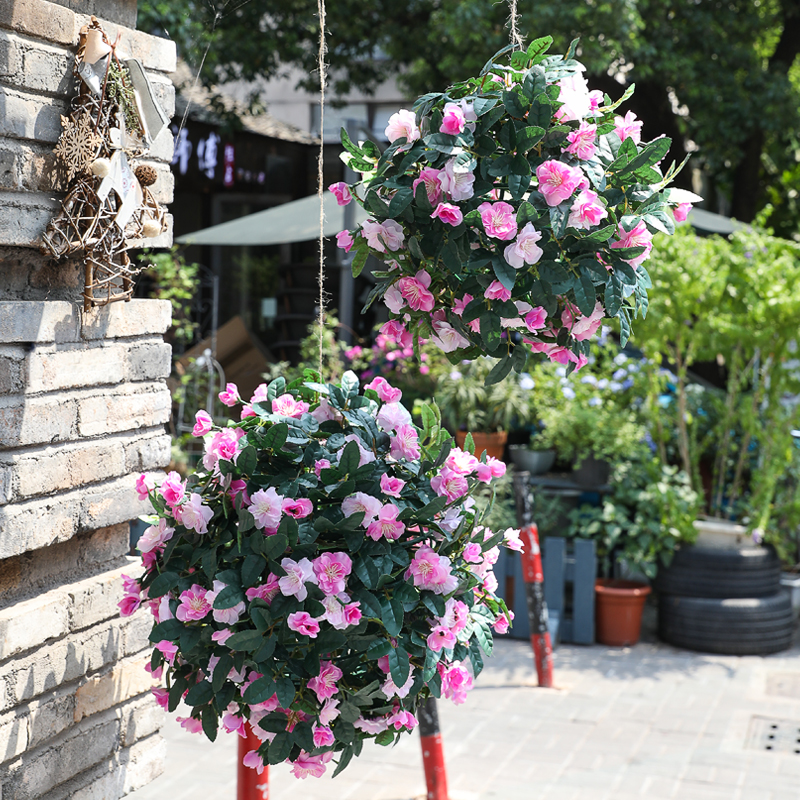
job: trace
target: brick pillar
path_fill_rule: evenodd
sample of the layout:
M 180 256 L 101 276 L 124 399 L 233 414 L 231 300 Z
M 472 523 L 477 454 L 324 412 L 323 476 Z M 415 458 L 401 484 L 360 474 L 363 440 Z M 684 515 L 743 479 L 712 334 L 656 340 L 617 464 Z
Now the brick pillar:
M 60 114 L 66 114 L 78 30 L 96 13 L 112 40 L 121 32 L 121 48 L 142 60 L 168 113 L 174 110 L 174 91 L 167 75 L 175 66 L 174 44 L 128 28 L 136 23 L 136 0 L 0 0 L 0 784 L 3 798 L 113 800 L 151 781 L 163 768 L 162 713 L 149 695 L 150 677 L 144 670 L 149 623 L 144 615 L 121 620 L 117 609 L 123 572 L 135 574 L 139 561 L 128 557 L 129 521 L 147 510 L 132 491 L 137 473 L 167 465 L 171 442 L 163 427 L 170 413 L 170 396 L 164 380 L 170 370 L 170 349 L 161 338 L 170 321 L 170 304 L 164 301 L 134 300 L 83 313 L 80 295 L 83 264 L 54 265 L 37 250 L 37 241 L 59 203 L 52 150 L 60 131 Z M 165 130 L 154 145 L 150 161 L 160 174 L 154 193 L 163 204 L 172 198 L 171 135 Z M 171 229 L 151 244 L 163 246 L 171 242 Z

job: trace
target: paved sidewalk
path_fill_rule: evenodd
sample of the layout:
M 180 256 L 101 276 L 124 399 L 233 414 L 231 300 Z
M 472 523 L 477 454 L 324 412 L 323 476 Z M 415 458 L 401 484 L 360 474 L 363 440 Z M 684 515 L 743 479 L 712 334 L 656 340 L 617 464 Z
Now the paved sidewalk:
M 530 649 L 524 642 L 501 640 L 464 706 L 439 702 L 451 800 L 656 800 L 800 800 L 800 647 L 766 658 L 714 656 L 682 651 L 651 641 L 626 649 L 561 645 L 555 653 L 555 690 L 536 688 Z M 372 745 L 337 778 L 294 780 L 285 765 L 270 768 L 270 800 L 410 800 L 425 794 L 419 739 L 414 733 L 392 750 Z M 168 721 L 164 731 L 167 741 L 167 771 L 153 783 L 129 796 L 133 800 L 235 800 L 236 737 L 223 735 L 214 745 Z

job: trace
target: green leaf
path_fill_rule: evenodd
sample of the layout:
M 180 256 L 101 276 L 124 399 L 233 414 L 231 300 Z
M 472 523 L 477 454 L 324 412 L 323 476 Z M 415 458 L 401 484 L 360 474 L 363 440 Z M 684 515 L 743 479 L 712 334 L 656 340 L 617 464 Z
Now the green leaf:
M 392 678 L 396 686 L 401 687 L 405 684 L 408 679 L 410 672 L 410 666 L 409 655 L 402 646 L 391 649 L 388 655 L 389 665 Z
M 398 636 L 402 628 L 404 614 L 402 604 L 395 598 L 382 597 L 380 601 L 381 611 L 381 618 L 387 633 L 391 636 Z
M 289 733 L 285 732 L 277 734 L 270 744 L 268 752 L 268 761 L 270 765 L 275 765 L 284 762 L 288 757 L 291 751 L 293 744 L 293 739 Z
M 581 272 L 573 287 L 576 303 L 581 312 L 586 316 L 590 316 L 594 310 L 596 301 L 594 286 L 591 277 L 584 272 Z
M 411 188 L 398 189 L 390 201 L 388 210 L 390 218 L 395 219 L 400 216 L 405 209 L 409 206 L 413 199 L 413 193 Z
M 393 649 L 390 641 L 386 640 L 375 640 L 369 647 L 366 652 L 365 655 L 368 660 L 375 660 L 389 654 L 389 652 Z
M 212 686 L 208 681 L 203 680 L 191 687 L 184 699 L 185 703 L 190 706 L 196 706 L 206 704 L 213 698 L 214 694 Z
M 474 456 L 475 450 L 475 444 L 471 432 L 468 432 L 466 436 L 463 449 L 470 454 Z
M 278 423 L 271 426 L 264 436 L 262 442 L 262 447 L 277 452 L 283 447 L 288 437 L 289 427 L 287 423 Z
M 608 105 L 600 107 L 598 110 L 602 113 L 606 113 L 614 110 L 626 101 L 633 95 L 635 88 L 635 84 L 632 84 L 627 87 L 624 93 L 620 99 Z
M 325 628 L 318 636 L 314 643 L 315 650 L 321 656 L 338 649 L 347 642 L 347 638 L 343 632 L 332 628 Z
M 248 445 L 240 452 L 236 462 L 238 469 L 246 475 L 251 475 L 255 470 L 257 462 L 257 455 L 256 450 L 252 445 Z
M 668 137 L 662 136 L 644 146 L 639 155 L 632 159 L 628 164 L 624 171 L 625 173 L 634 172 L 642 167 L 648 167 L 653 165 L 660 161 L 665 157 L 671 146 L 672 140 Z
M 203 732 L 210 741 L 214 742 L 217 736 L 218 726 L 218 717 L 216 712 L 212 706 L 209 705 L 204 707 L 201 714 L 201 720 Z
M 527 49 L 527 55 L 534 65 L 542 61 L 553 42 L 553 38 L 549 35 L 544 37 L 540 37 L 531 42 Z
M 530 105 L 529 101 L 523 97 L 519 90 L 513 89 L 512 90 L 503 92 L 502 99 L 504 105 L 510 116 L 521 119 L 525 116 Z
M 380 573 L 373 559 L 368 556 L 363 556 L 354 560 L 353 565 L 353 569 L 355 573 L 365 586 L 370 589 L 375 589 L 380 577 Z
M 276 692 L 278 700 L 283 708 L 289 708 L 295 697 L 295 686 L 290 677 L 285 676 L 279 678 L 276 682 Z
M 491 635 L 486 628 L 479 624 L 474 625 L 474 634 L 477 641 L 481 648 L 487 656 L 491 656 L 493 649 L 493 643 Z
M 434 133 L 424 138 L 425 144 L 430 148 L 447 155 L 451 155 L 457 143 L 457 137 L 453 135 L 441 133 Z
M 492 259 L 492 265 L 494 273 L 498 280 L 507 290 L 512 290 L 515 283 L 517 271 L 501 257 L 496 257 Z
M 244 694 L 244 701 L 249 704 L 257 704 L 269 700 L 275 692 L 275 683 L 271 676 L 264 675 L 249 685 Z
M 239 532 L 244 533 L 256 527 L 255 520 L 251 512 L 246 508 L 241 508 L 238 513 L 239 517 Z
M 253 656 L 253 660 L 259 664 L 268 660 L 274 652 L 276 647 L 276 638 L 273 636 L 269 636 L 264 639 L 264 643 L 261 648 L 257 650 Z
M 242 578 L 243 586 L 248 588 L 254 586 L 258 583 L 266 565 L 264 558 L 258 555 L 252 554 L 245 558 L 242 568 Z
M 230 650 L 251 652 L 256 650 L 262 643 L 264 639 L 264 635 L 256 630 L 251 629 L 235 633 L 226 640 L 225 644 Z
M 437 666 L 440 658 L 440 654 L 428 648 L 425 655 L 425 661 L 423 667 L 423 680 L 427 683 L 437 672 Z
M 165 640 L 169 640 L 173 641 L 178 639 L 181 635 L 184 629 L 184 624 L 178 620 L 173 618 L 155 625 L 152 630 L 149 637 L 150 641 L 156 643 Z
M 365 589 L 358 589 L 352 592 L 353 598 L 360 602 L 362 612 L 365 616 L 377 619 L 381 619 L 381 607 L 375 595 Z
M 361 273 L 367 260 L 369 252 L 366 248 L 360 248 L 355 254 L 351 263 L 352 277 L 358 277 Z
M 423 591 L 421 594 L 421 601 L 431 612 L 435 616 L 440 617 L 444 616 L 446 610 L 445 601 L 441 596 L 428 591 Z
M 614 265 L 614 273 L 624 285 L 635 286 L 638 281 L 638 277 L 633 267 L 625 262 L 619 262 Z
M 496 98 L 482 97 L 477 97 L 473 103 L 473 110 L 477 117 L 481 117 L 482 116 L 497 105 L 498 101 Z
M 221 610 L 232 608 L 241 602 L 244 602 L 245 598 L 240 587 L 229 585 L 224 587 L 214 599 L 213 608 Z
M 536 210 L 533 205 L 526 201 L 523 201 L 518 208 L 516 219 L 519 227 L 523 227 L 528 222 L 534 222 L 539 218 L 539 214 Z
M 620 324 L 620 344 L 623 348 L 629 339 L 631 332 L 631 322 L 628 310 L 625 306 L 621 306 L 618 313 L 618 317 Z
M 613 317 L 617 315 L 622 301 L 622 295 L 621 284 L 616 275 L 612 275 L 606 285 L 605 292 L 605 305 L 608 315 Z
M 171 572 L 164 572 L 158 576 L 148 588 L 148 597 L 152 599 L 160 597 L 166 594 L 177 586 L 179 581 L 179 577 L 177 573 Z
M 616 225 L 608 225 L 590 233 L 587 235 L 582 237 L 584 241 L 589 241 L 604 242 L 609 240 L 616 232 Z
M 545 131 L 542 127 L 536 126 L 529 126 L 517 132 L 517 150 L 521 153 L 526 153 L 541 141 L 545 135 Z
M 503 380 L 510 372 L 513 366 L 513 362 L 511 354 L 506 354 L 503 358 L 498 361 L 485 379 L 485 383 L 487 386 L 496 384 Z
M 481 335 L 484 343 L 489 350 L 493 350 L 500 344 L 501 336 L 501 331 L 500 318 L 494 313 L 489 311 L 483 313 L 480 317 Z
M 334 778 L 344 770 L 349 764 L 353 757 L 354 751 L 353 747 L 347 746 L 342 749 L 336 768 L 333 773 L 332 777 Z
M 340 471 L 344 474 L 350 475 L 358 469 L 360 458 L 360 450 L 356 441 L 349 441 L 342 452 L 338 466 Z

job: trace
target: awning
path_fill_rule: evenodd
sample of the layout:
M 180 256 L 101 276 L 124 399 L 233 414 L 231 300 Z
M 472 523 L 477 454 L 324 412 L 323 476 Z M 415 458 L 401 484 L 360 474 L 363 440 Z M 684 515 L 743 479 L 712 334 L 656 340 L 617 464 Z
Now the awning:
M 284 204 L 231 221 L 180 236 L 175 239 L 177 243 L 191 245 L 271 245 L 307 241 L 317 238 L 319 229 L 319 202 L 316 194 Z M 698 230 L 726 235 L 747 226 L 730 218 L 700 209 L 692 209 L 687 221 Z M 345 207 L 339 206 L 334 195 L 327 191 L 324 196 L 325 223 L 323 232 L 326 237 L 334 236 L 345 228 Z M 353 203 L 353 225 L 358 225 L 367 219 L 367 213 L 357 204 Z
M 301 199 L 283 204 L 237 219 L 177 237 L 176 242 L 189 245 L 275 245 L 316 239 L 319 234 L 319 199 L 316 194 Z M 324 200 L 325 222 L 323 232 L 326 237 L 334 236 L 345 228 L 345 207 L 339 206 L 334 195 L 325 191 Z M 352 203 L 354 217 L 353 226 L 367 219 L 367 213 L 356 203 Z

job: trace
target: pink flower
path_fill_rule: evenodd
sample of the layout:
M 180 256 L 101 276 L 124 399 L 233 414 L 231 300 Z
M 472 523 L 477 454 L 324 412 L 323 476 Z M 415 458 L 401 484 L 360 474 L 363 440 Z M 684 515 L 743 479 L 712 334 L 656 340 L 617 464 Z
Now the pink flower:
M 385 130 L 385 134 L 390 143 L 399 138 L 406 138 L 407 142 L 410 143 L 420 138 L 420 131 L 416 123 L 416 117 L 414 112 L 405 109 L 401 109 L 390 117 L 388 124 Z
M 410 461 L 418 460 L 420 456 L 419 439 L 417 431 L 412 425 L 405 424 L 397 427 L 395 436 L 390 438 L 391 448 L 390 453 L 393 458 L 399 461 L 404 458 Z
M 368 384 L 363 388 L 374 390 L 378 395 L 379 399 L 383 402 L 391 403 L 399 401 L 402 397 L 402 390 L 391 386 L 385 378 L 381 377 L 376 377 Z
M 234 606 L 224 609 L 213 609 L 212 615 L 215 621 L 228 625 L 234 625 L 239 619 L 246 607 L 244 602 L 242 600 Z M 206 593 L 206 600 L 213 605 L 217 595 L 228 585 L 218 580 L 214 580 L 212 590 Z
M 473 455 L 455 446 L 451 451 L 445 462 L 445 467 L 455 473 L 465 476 L 471 474 L 479 463 L 478 459 Z
M 378 252 L 385 253 L 387 248 L 392 251 L 397 251 L 402 247 L 404 239 L 404 233 L 400 224 L 393 220 L 386 220 L 382 224 L 371 220 L 367 220 L 362 225 L 362 232 L 369 246 Z
M 508 632 L 510 625 L 508 617 L 504 614 L 500 614 L 492 625 L 495 632 L 499 634 L 504 634 Z
M 388 717 L 382 717 L 367 718 L 363 717 L 358 719 L 353 723 L 355 728 L 369 734 L 374 735 L 382 732 L 388 729 Z
M 212 509 L 202 504 L 202 498 L 200 494 L 192 493 L 187 502 L 175 510 L 179 510 L 180 522 L 187 528 L 195 530 L 198 534 L 206 534 L 208 529 L 207 526 L 214 513 Z
M 433 320 L 432 325 L 434 333 L 430 340 L 445 353 L 450 353 L 456 350 L 469 347 L 470 342 L 448 322 L 441 320 Z
M 476 543 L 469 543 L 464 549 L 462 555 L 463 559 L 468 563 L 480 563 L 482 560 L 482 551 L 480 545 Z
M 452 566 L 450 560 L 445 556 L 440 556 L 428 546 L 422 545 L 418 549 L 405 574 L 406 579 L 412 576 L 415 587 L 432 591 L 437 594 L 448 594 L 457 588 L 457 579 L 452 574 Z
M 509 549 L 516 552 L 523 552 L 524 546 L 520 538 L 521 531 L 518 529 L 509 528 L 504 533 L 504 544 Z
M 154 687 L 149 689 L 155 698 L 158 705 L 165 710 L 168 708 L 169 698 L 169 694 L 168 690 L 162 687 Z
M 352 201 L 352 195 L 346 182 L 338 182 L 330 185 L 328 188 L 335 196 L 339 206 L 346 206 Z
M 417 727 L 419 723 L 416 717 L 410 712 L 403 709 L 398 705 L 388 719 L 389 727 L 394 727 L 397 731 L 404 729 L 410 731 Z
M 117 604 L 120 609 L 120 615 L 124 617 L 130 616 L 137 610 L 141 603 L 141 591 L 139 582 L 124 574 L 122 575 L 124 596 L 122 600 Z
M 214 632 L 211 637 L 212 641 L 219 644 L 224 644 L 229 637 L 233 635 L 233 631 L 229 629 L 219 630 Z
M 222 719 L 222 725 L 224 730 L 229 733 L 236 733 L 243 738 L 247 739 L 246 723 L 246 719 L 238 714 L 239 708 L 237 703 L 233 702 L 228 705 Z
M 331 462 L 327 459 L 320 459 L 315 461 L 314 468 L 315 473 L 317 478 L 320 478 L 321 472 L 323 469 L 327 469 L 331 467 Z
M 508 241 L 516 237 L 517 229 L 516 212 L 510 204 L 501 201 L 494 203 L 485 202 L 478 206 L 483 226 L 487 235 L 501 240 Z
M 378 413 L 376 420 L 380 428 L 385 431 L 396 431 L 400 426 L 411 424 L 412 420 L 411 415 L 405 407 L 399 402 L 385 404 Z
M 430 479 L 430 483 L 433 490 L 440 496 L 446 496 L 450 503 L 468 493 L 469 486 L 467 481 L 464 476 L 444 466 L 439 474 Z
M 555 117 L 561 122 L 579 120 L 586 116 L 590 111 L 590 103 L 588 86 L 582 74 L 579 72 L 562 79 L 557 83 L 560 89 L 558 100 L 563 104 L 555 113 Z
M 598 194 L 588 189 L 583 189 L 580 193 L 571 207 L 568 222 L 568 226 L 578 229 L 587 229 L 599 224 L 604 219 L 609 215 L 604 205 L 599 201 Z
M 337 683 L 343 676 L 343 671 L 330 662 L 320 662 L 320 670 L 319 675 L 308 680 L 307 687 L 316 694 L 319 701 L 322 702 L 334 696 L 338 690 Z
M 155 481 L 154 476 L 150 473 L 141 473 L 137 479 L 135 487 L 139 500 L 147 500 L 150 492 L 155 489 Z
M 433 294 L 428 290 L 431 283 L 431 277 L 426 270 L 422 269 L 418 271 L 414 277 L 404 277 L 399 280 L 397 284 L 402 296 L 413 310 L 429 312 L 433 309 L 435 301 Z
M 173 663 L 179 647 L 169 640 L 161 640 L 154 645 L 155 649 L 159 650 L 164 656 L 169 663 Z
M 244 755 L 242 763 L 246 767 L 256 770 L 257 774 L 261 775 L 265 768 L 264 762 L 263 761 L 257 750 L 251 750 Z
M 539 184 L 539 190 L 548 206 L 555 207 L 570 197 L 583 180 L 584 176 L 580 169 L 576 167 L 571 167 L 557 160 L 548 160 L 537 167 L 536 173 Z
M 458 662 L 454 662 L 451 666 L 447 667 L 441 663 L 437 666 L 442 680 L 442 692 L 446 698 L 450 699 L 456 704 L 460 704 L 465 701 L 467 692 L 471 690 L 473 686 L 473 679 L 467 669 Z
M 294 418 L 299 418 L 309 410 L 309 405 L 302 401 L 296 400 L 291 394 L 284 394 L 272 401 L 272 412 L 282 416 Z
M 313 511 L 313 505 L 312 501 L 306 498 L 290 499 L 292 498 L 284 498 L 281 505 L 283 513 L 296 519 L 301 519 L 310 515 Z M 271 525 L 267 527 L 277 527 L 277 525 Z
M 345 624 L 345 627 L 349 627 L 358 624 L 362 616 L 359 602 L 354 602 L 345 605 L 343 609 L 343 620 Z
M 301 751 L 300 755 L 295 761 L 291 762 L 293 765 L 291 772 L 297 779 L 304 779 L 309 776 L 320 778 L 326 770 L 326 765 L 333 753 L 331 752 L 315 756 L 308 755 L 305 751 Z
M 334 744 L 335 738 L 332 729 L 327 726 L 320 726 L 315 723 L 312 727 L 312 734 L 315 747 L 326 747 Z
M 218 396 L 221 402 L 230 408 L 240 402 L 238 387 L 232 383 L 228 383 L 225 390 L 220 392 Z
M 180 598 L 180 602 L 175 614 L 176 618 L 182 622 L 195 621 L 203 619 L 211 610 L 212 607 L 206 598 L 207 591 L 201 586 L 194 584 L 190 588 L 181 593 Z
M 238 443 L 245 432 L 239 428 L 231 428 L 217 431 L 204 439 L 204 450 L 203 465 L 208 470 L 214 470 L 219 459 L 235 461 L 238 451 Z
M 631 111 L 628 111 L 624 118 L 619 116 L 615 116 L 614 121 L 615 127 L 614 131 L 623 142 L 627 137 L 631 137 L 634 143 L 639 144 L 641 140 L 641 131 L 643 122 L 637 119 L 635 114 Z
M 137 544 L 138 549 L 143 553 L 148 553 L 160 547 L 170 540 L 173 534 L 175 529 L 167 525 L 167 520 L 161 517 L 157 525 L 150 526 L 144 531 Z
M 279 525 L 283 510 L 284 498 L 278 494 L 273 486 L 266 489 L 260 489 L 252 495 L 249 510 L 254 517 L 257 528 L 268 529 L 276 529 Z
M 587 317 L 583 316 L 579 310 L 572 304 L 567 304 L 562 313 L 562 324 L 569 329 L 572 337 L 579 341 L 583 341 L 593 337 L 600 327 L 605 316 L 605 311 L 600 302 L 597 302 L 591 315 Z
M 583 121 L 577 130 L 571 132 L 566 136 L 570 144 L 566 147 L 564 151 L 574 155 L 581 160 L 590 160 L 595 156 L 597 148 L 595 144 L 597 129 L 597 125 Z
M 692 209 L 692 203 L 686 202 L 687 203 L 682 203 L 673 209 L 673 215 L 676 222 L 684 222 L 687 218 L 689 213 Z
M 433 628 L 427 639 L 427 644 L 429 648 L 435 652 L 439 652 L 443 649 L 452 649 L 456 643 L 456 636 L 452 631 L 445 627 L 438 625 Z
M 544 251 L 536 244 L 542 237 L 541 232 L 536 231 L 532 223 L 528 222 L 519 234 L 515 242 L 507 246 L 504 251 L 504 257 L 507 263 L 516 269 L 520 269 L 525 265 L 533 265 L 539 261 Z
M 169 472 L 159 488 L 159 492 L 170 507 L 175 506 L 181 502 L 185 493 L 185 484 L 181 479 L 179 473 L 174 472 Z
M 349 253 L 354 243 L 354 238 L 348 230 L 344 230 L 336 234 L 337 246 L 346 253 Z
M 210 431 L 213 424 L 213 420 L 207 412 L 203 410 L 198 410 L 195 415 L 196 421 L 192 431 L 192 436 L 199 437 L 204 435 Z
M 525 324 L 529 331 L 533 332 L 544 328 L 546 324 L 547 314 L 546 310 L 542 307 L 534 307 L 525 316 L 524 320 Z
M 449 203 L 440 202 L 436 208 L 431 214 L 431 218 L 439 218 L 442 222 L 453 226 L 457 226 L 463 222 L 463 215 L 459 207 Z
M 324 703 L 319 715 L 319 720 L 321 725 L 330 725 L 339 716 L 340 712 L 337 707 L 341 701 L 333 698 L 328 698 Z
M 366 528 L 378 515 L 381 509 L 382 505 L 381 501 L 377 498 L 363 492 L 357 492 L 345 498 L 342 503 L 342 512 L 345 518 L 352 516 L 358 513 L 364 513 L 364 518 L 361 525 Z
M 270 605 L 274 597 L 280 592 L 278 578 L 275 574 L 269 573 L 266 583 L 258 586 L 249 588 L 244 592 L 249 601 L 259 597 Z
M 396 320 L 390 320 L 382 325 L 380 329 L 380 333 L 385 336 L 391 341 L 402 347 L 410 347 L 412 343 L 412 337 L 403 324 Z
M 396 520 L 401 510 L 397 506 L 391 503 L 383 505 L 378 515 L 378 519 L 370 524 L 367 529 L 367 535 L 377 542 L 382 537 L 390 540 L 395 540 L 399 538 L 405 530 L 405 524 Z
M 444 627 L 450 630 L 453 634 L 457 634 L 465 629 L 468 621 L 469 609 L 465 602 L 451 598 L 446 601 L 446 610 L 444 616 L 439 619 L 440 624 Z
M 415 195 L 417 187 L 420 183 L 424 183 L 429 202 L 433 205 L 439 202 L 442 192 L 442 187 L 441 180 L 442 170 L 438 170 L 430 167 L 426 167 L 421 170 L 420 176 L 413 181 L 412 188 Z
M 326 595 L 337 595 L 345 591 L 345 582 L 352 569 L 352 562 L 349 556 L 342 551 L 322 554 L 311 563 L 319 586 Z
M 463 132 L 466 122 L 464 114 L 461 108 L 456 104 L 451 102 L 445 104 L 443 121 L 440 127 L 440 132 L 451 135 L 457 135 Z
M 393 284 L 386 291 L 383 298 L 384 303 L 393 314 L 400 315 L 403 309 L 406 305 L 406 301 L 400 289 L 397 284 Z
M 305 600 L 308 594 L 305 583 L 316 583 L 311 562 L 306 557 L 297 562 L 287 557 L 281 560 L 281 566 L 286 573 L 278 582 L 281 593 L 285 596 L 294 596 L 301 602 Z
M 621 224 L 617 231 L 618 241 L 611 242 L 610 249 L 617 249 L 641 246 L 645 248 L 644 252 L 640 255 L 631 259 L 623 259 L 630 265 L 635 268 L 648 259 L 652 248 L 652 235 L 647 228 L 645 223 L 642 219 L 631 231 L 626 231 Z
M 589 92 L 590 110 L 593 113 L 598 111 L 602 102 L 604 101 L 604 96 L 602 91 L 598 90 L 593 90 Z
M 307 611 L 290 613 L 287 617 L 287 625 L 289 629 L 298 633 L 314 638 L 318 635 L 320 628 L 319 624 Z
M 484 297 L 488 299 L 497 299 L 503 301 L 508 301 L 511 297 L 511 291 L 505 288 L 501 282 L 495 279 L 484 292 Z
M 182 717 L 178 716 L 174 719 L 188 732 L 197 734 L 202 733 L 202 722 L 200 719 L 196 719 L 192 717 Z
M 466 308 L 469 304 L 474 298 L 471 294 L 466 293 L 463 297 L 454 301 L 452 311 L 453 309 L 453 313 L 460 317 L 462 316 Z
M 442 190 L 448 194 L 452 200 L 456 202 L 474 197 L 474 183 L 475 177 L 473 172 L 468 169 L 466 165 L 460 165 L 456 163 L 456 159 L 452 158 L 446 163 L 443 171 L 441 171 L 439 178 Z

